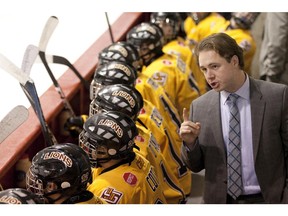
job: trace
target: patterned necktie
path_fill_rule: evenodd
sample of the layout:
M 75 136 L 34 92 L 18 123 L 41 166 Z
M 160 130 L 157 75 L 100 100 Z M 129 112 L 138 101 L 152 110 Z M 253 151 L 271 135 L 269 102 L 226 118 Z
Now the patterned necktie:
M 242 193 L 242 189 L 241 168 L 241 150 L 240 127 L 240 115 L 236 102 L 239 97 L 238 95 L 234 94 L 230 94 L 228 98 L 228 105 L 230 110 L 229 125 L 229 140 L 227 153 L 227 157 L 228 187 L 228 194 L 231 196 L 235 199 Z

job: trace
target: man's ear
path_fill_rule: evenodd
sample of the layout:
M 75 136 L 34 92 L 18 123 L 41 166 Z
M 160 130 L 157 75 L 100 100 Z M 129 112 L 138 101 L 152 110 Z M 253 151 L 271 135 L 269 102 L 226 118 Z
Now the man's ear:
M 238 66 L 239 64 L 239 60 L 238 56 L 234 55 L 233 57 L 232 55 L 231 62 L 233 65 L 234 66 Z

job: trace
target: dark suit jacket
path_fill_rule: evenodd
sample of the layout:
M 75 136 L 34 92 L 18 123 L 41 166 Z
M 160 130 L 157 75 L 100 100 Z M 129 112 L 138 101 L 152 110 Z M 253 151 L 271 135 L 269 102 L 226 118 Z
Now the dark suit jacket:
M 252 123 L 252 127 L 254 164 L 256 173 L 264 199 L 268 203 L 288 203 L 288 181 L 287 177 L 288 153 L 288 86 L 249 78 L 250 80 L 250 91 Z M 187 166 L 194 172 L 198 172 L 205 168 L 205 186 L 203 198 L 203 203 L 226 203 L 227 191 L 226 151 L 222 131 L 220 105 L 220 93 L 211 90 L 191 103 L 190 110 L 190 120 L 201 123 L 201 131 L 195 146 L 192 150 L 182 145 L 182 157 Z

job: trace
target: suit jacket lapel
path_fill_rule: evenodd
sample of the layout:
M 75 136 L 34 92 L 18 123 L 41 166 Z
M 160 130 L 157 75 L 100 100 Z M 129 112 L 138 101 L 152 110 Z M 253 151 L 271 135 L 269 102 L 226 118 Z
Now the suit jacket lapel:
M 219 141 L 215 144 L 220 147 L 219 148 L 219 149 L 223 149 L 223 153 L 225 159 L 226 157 L 226 150 L 223 137 L 222 126 L 221 118 L 220 103 L 220 93 L 216 92 L 215 93 L 210 99 L 210 105 L 208 105 L 209 109 L 208 110 L 208 115 L 211 123 L 211 127 L 214 129 L 212 130 L 216 141 Z
M 250 97 L 251 111 L 252 131 L 253 149 L 254 161 L 256 161 L 257 151 L 258 153 L 259 142 L 262 125 L 264 111 L 265 109 L 265 102 L 262 98 L 262 94 L 259 89 L 255 80 L 249 78 L 250 80 Z

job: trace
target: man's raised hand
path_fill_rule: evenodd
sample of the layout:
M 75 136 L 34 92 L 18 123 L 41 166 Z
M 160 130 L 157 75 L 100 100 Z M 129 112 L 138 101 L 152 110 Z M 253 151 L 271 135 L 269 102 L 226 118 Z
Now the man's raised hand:
M 197 122 L 195 123 L 190 120 L 189 121 L 189 116 L 188 111 L 185 107 L 183 110 L 183 121 L 181 125 L 179 134 L 182 139 L 186 144 L 187 145 L 193 145 L 198 136 L 199 135 L 201 126 L 199 122 Z

